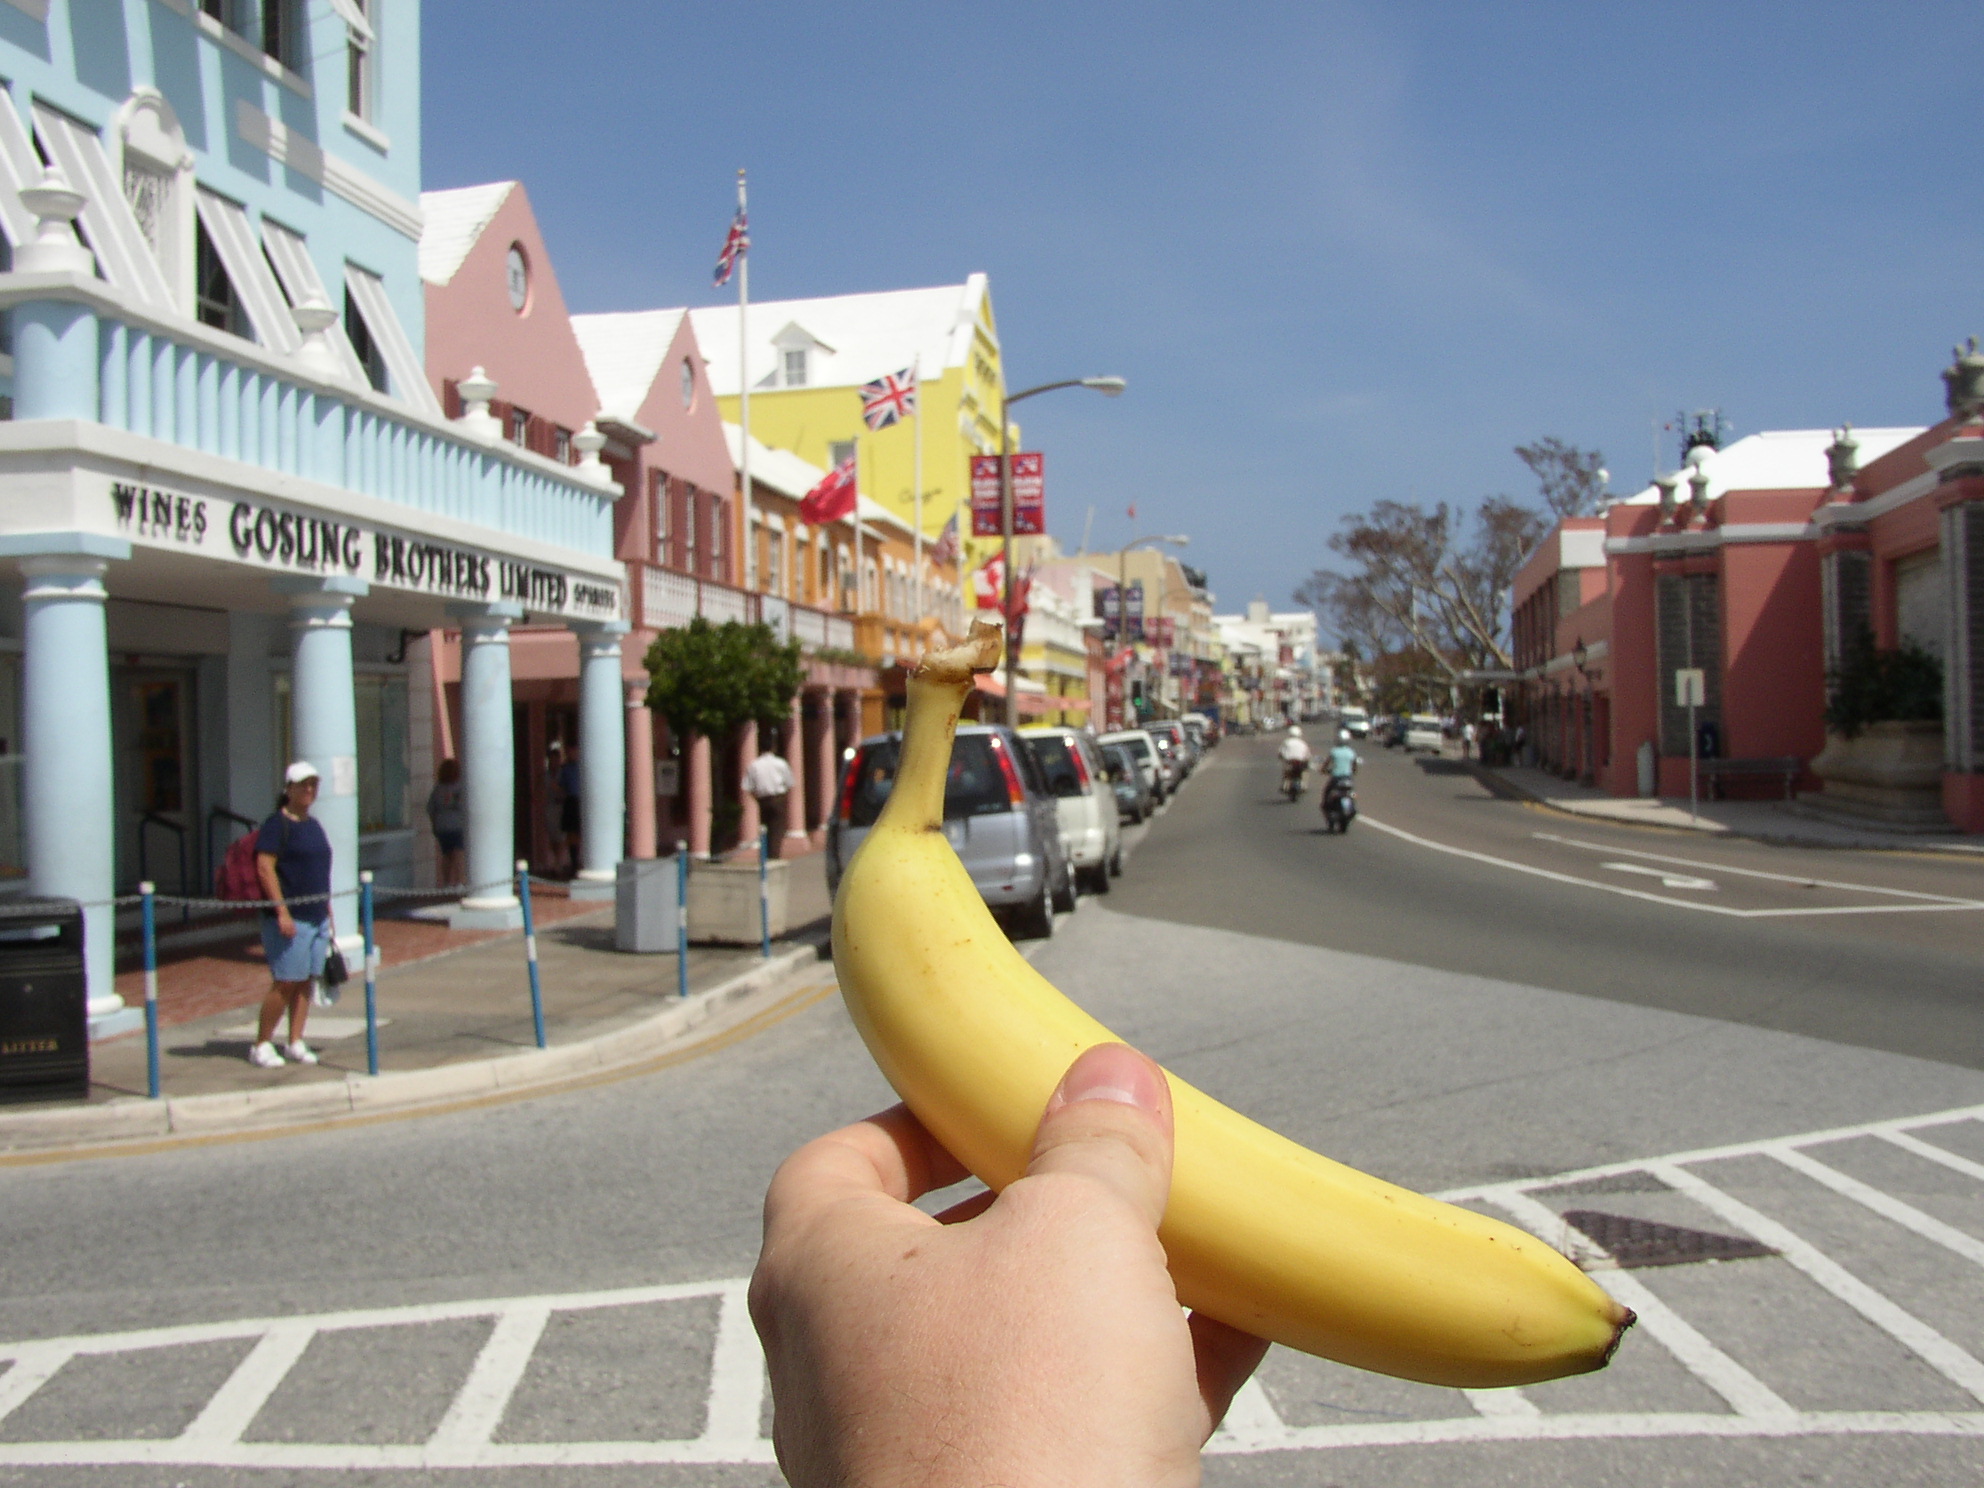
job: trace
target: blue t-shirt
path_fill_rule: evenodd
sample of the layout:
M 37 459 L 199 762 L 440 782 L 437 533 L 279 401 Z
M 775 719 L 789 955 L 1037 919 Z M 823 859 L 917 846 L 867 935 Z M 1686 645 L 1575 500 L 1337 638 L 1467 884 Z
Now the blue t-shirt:
M 1347 778 L 1352 775 L 1358 759 L 1353 749 L 1346 745 L 1338 745 L 1332 749 L 1328 758 L 1329 773 L 1334 777 Z
M 332 849 L 322 824 L 312 816 L 297 822 L 278 810 L 261 827 L 255 852 L 274 856 L 277 879 L 294 920 L 321 923 L 329 917 L 331 907 L 327 898 L 315 898 L 310 902 L 297 904 L 297 900 L 330 894 Z

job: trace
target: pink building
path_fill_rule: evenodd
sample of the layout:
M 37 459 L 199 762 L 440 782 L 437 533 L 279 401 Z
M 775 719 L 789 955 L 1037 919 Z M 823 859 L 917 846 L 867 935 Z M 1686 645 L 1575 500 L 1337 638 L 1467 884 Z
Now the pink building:
M 1984 426 L 1984 357 L 1971 350 L 1945 372 L 1950 416 L 1931 428 L 1773 432 L 1691 450 L 1683 471 L 1602 512 L 1560 522 L 1525 562 L 1514 585 L 1515 715 L 1539 764 L 1621 795 L 1685 796 L 1689 789 L 1688 712 L 1676 700 L 1675 672 L 1701 670 L 1707 696 L 1695 714 L 1697 746 L 1712 786 L 1733 795 L 1824 791 L 1811 763 L 1826 747 L 1826 675 L 1855 636 L 1866 631 L 1883 649 L 1911 639 L 1941 660 L 1946 678 L 1941 811 L 1960 830 L 1984 832 L 1984 718 L 1978 617 L 1984 610 Z M 1847 808 L 1820 795 L 1813 802 L 1828 811 Z

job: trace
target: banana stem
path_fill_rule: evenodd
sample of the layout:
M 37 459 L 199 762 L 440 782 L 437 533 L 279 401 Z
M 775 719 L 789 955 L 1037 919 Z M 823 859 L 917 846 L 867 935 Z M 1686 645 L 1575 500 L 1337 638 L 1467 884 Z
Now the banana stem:
M 895 782 L 876 824 L 876 830 L 931 831 L 942 827 L 944 795 L 955 731 L 974 671 L 989 670 L 998 662 L 1003 632 L 983 620 L 974 620 L 965 643 L 927 655 L 908 679 L 902 754 Z

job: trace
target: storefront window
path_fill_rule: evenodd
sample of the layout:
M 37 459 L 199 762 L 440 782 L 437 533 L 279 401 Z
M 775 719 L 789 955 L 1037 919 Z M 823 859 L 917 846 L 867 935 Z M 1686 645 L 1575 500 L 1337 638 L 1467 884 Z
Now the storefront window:
M 361 673 L 354 677 L 354 703 L 359 795 L 359 823 L 361 834 L 405 829 L 409 822 L 407 749 L 409 728 L 406 679 L 397 675 Z M 276 684 L 276 736 L 279 746 L 277 776 L 293 757 L 291 737 L 290 677 L 282 673 Z M 313 760 L 320 770 L 329 768 L 325 762 Z

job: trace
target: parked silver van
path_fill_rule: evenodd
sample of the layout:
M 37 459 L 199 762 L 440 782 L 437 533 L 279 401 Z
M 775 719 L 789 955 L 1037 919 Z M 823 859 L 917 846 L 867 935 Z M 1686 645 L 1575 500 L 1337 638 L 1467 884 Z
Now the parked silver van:
M 989 907 L 1005 914 L 1013 935 L 1043 938 L 1053 934 L 1053 912 L 1076 909 L 1076 879 L 1059 831 L 1056 803 L 1033 755 L 1014 732 L 1001 726 L 965 725 L 957 728 L 944 799 L 944 831 Z M 892 791 L 900 755 L 902 734 L 894 732 L 864 739 L 843 772 L 836 811 L 828 821 L 824 866 L 830 892 L 837 892 L 840 877 Z
M 1117 731 L 1102 735 L 1099 742 L 1106 745 L 1117 744 L 1126 747 L 1135 758 L 1144 775 L 1145 783 L 1155 801 L 1161 805 L 1170 793 L 1170 775 L 1157 742 L 1147 731 L 1139 728 Z
M 1055 801 L 1063 844 L 1083 888 L 1090 894 L 1108 893 L 1111 876 L 1122 870 L 1120 815 L 1116 796 L 1093 738 L 1086 730 L 1062 725 L 1023 728 L 1021 736 L 1032 751 Z

